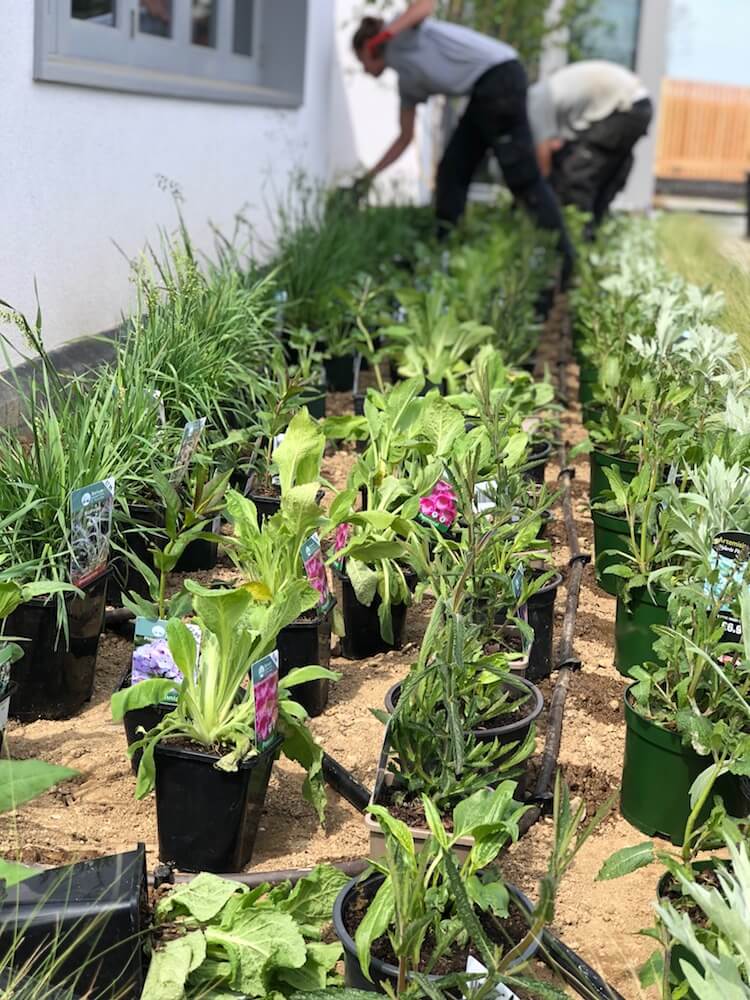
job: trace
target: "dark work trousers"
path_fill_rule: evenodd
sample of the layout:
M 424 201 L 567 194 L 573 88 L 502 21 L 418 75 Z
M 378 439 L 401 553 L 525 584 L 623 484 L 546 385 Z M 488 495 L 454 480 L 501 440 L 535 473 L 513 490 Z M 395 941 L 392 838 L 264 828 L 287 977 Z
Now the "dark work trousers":
M 437 171 L 436 214 L 444 230 L 456 225 L 464 210 L 470 184 L 487 151 L 493 151 L 508 187 L 516 199 L 523 204 L 539 228 L 558 231 L 558 245 L 563 257 L 562 282 L 566 288 L 573 266 L 574 252 L 566 230 L 558 201 L 539 169 L 526 109 L 527 81 L 525 70 L 519 60 L 512 60 L 494 67 L 482 75 L 474 86 L 468 105 L 448 144 Z
M 647 134 L 653 114 L 652 102 L 647 98 L 636 102 L 630 110 L 615 112 L 579 134 L 575 140 L 567 142 L 553 158 L 552 185 L 563 204 L 572 204 L 593 216 L 594 227 L 599 225 L 617 194 L 624 188 L 634 162 L 633 149 L 640 138 Z

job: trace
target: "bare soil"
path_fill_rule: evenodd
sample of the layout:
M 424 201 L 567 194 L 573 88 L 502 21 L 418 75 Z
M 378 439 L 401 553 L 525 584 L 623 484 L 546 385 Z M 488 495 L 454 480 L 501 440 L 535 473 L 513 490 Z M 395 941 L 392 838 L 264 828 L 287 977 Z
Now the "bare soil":
M 591 812 L 613 794 L 613 811 L 584 848 L 562 883 L 553 926 L 559 935 L 628 1000 L 646 995 L 638 987 L 636 969 L 652 952 L 652 943 L 636 934 L 640 928 L 650 926 L 659 870 L 646 869 L 612 884 L 594 881 L 598 868 L 614 850 L 645 839 L 616 812 L 624 744 L 623 693 L 626 685 L 613 666 L 614 600 L 596 588 L 590 565 L 585 571 L 577 621 L 575 650 L 583 665 L 570 681 L 560 759 L 573 795 L 584 799 Z M 101 639 L 94 696 L 82 712 L 69 721 L 9 725 L 6 751 L 16 758 L 39 758 L 76 768 L 78 776 L 23 807 L 14 819 L 4 818 L 0 833 L 0 854 L 47 866 L 131 849 L 136 841 L 145 842 L 151 867 L 158 862 L 154 798 L 134 799 L 135 780 L 125 750 L 124 730 L 109 719 L 109 700 L 129 663 L 133 643 L 112 633 Z M 356 663 L 334 656 L 331 665 L 343 675 L 332 688 L 329 708 L 310 726 L 323 747 L 369 789 L 374 782 L 384 729 L 369 709 L 382 707 L 387 688 L 404 676 L 416 653 L 431 605 L 428 600 L 408 612 L 405 648 Z M 366 858 L 369 838 L 361 814 L 329 789 L 326 827 L 322 830 L 301 795 L 302 774 L 297 766 L 281 760 L 274 769 L 252 867 L 259 871 L 311 866 L 318 862 Z M 546 865 L 551 839 L 551 820 L 538 823 L 506 856 L 502 865 L 507 878 L 533 897 Z M 586 456 L 575 459 L 574 509 L 582 550 L 592 552 L 592 529 L 587 507 L 588 463 Z M 324 477 L 341 487 L 355 457 L 354 449 L 343 449 L 325 458 Z M 568 555 L 563 521 L 558 511 L 548 530 L 558 568 L 566 575 Z M 564 438 L 573 445 L 584 437 L 577 404 L 563 414 Z M 329 414 L 351 411 L 351 394 L 329 396 Z M 230 580 L 234 576 L 226 561 L 203 578 Z M 565 604 L 565 587 L 558 592 L 555 625 L 558 638 Z M 567 374 L 571 399 L 576 399 L 576 367 L 570 364 Z M 554 486 L 559 468 L 548 465 L 547 484 Z M 546 724 L 546 711 L 538 725 L 541 747 Z M 550 696 L 554 679 L 541 685 L 547 700 Z

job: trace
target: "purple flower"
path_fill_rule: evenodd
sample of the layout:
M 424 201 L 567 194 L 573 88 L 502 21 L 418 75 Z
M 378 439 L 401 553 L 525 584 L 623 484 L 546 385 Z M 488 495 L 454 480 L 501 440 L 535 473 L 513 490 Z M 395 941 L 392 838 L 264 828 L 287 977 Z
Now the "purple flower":
M 341 523 L 336 529 L 334 541 L 334 551 L 338 552 L 345 547 L 351 537 L 352 529 L 351 525 L 347 523 Z

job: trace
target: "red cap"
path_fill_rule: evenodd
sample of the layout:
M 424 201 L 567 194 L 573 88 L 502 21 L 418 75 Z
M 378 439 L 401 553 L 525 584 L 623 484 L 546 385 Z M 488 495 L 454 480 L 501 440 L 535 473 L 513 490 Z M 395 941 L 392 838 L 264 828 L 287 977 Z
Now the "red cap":
M 371 55 L 376 55 L 376 50 L 379 49 L 394 37 L 392 32 L 388 29 L 384 29 L 365 43 L 366 48 Z

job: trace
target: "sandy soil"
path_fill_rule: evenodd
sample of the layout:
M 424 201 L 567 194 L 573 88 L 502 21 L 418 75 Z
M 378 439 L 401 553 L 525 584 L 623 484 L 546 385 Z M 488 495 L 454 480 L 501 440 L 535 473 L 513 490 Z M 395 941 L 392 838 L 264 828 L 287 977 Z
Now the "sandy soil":
M 22 809 L 15 821 L 5 820 L 0 835 L 0 852 L 30 863 L 53 864 L 131 849 L 135 841 L 146 842 L 150 864 L 157 861 L 154 797 L 137 803 L 122 728 L 109 720 L 108 702 L 130 660 L 131 642 L 108 633 L 101 640 L 94 696 L 89 706 L 71 721 L 9 725 L 9 751 L 15 758 L 40 758 L 74 767 L 80 775 Z M 554 926 L 564 940 L 629 1000 L 641 996 L 634 970 L 652 951 L 649 940 L 635 936 L 638 929 L 651 924 L 650 908 L 657 873 L 647 870 L 613 884 L 593 881 L 602 861 L 618 848 L 644 839 L 617 814 L 616 808 L 585 847 L 562 883 Z M 588 566 L 581 594 L 575 648 L 584 665 L 571 679 L 560 759 L 574 795 L 583 797 L 591 811 L 619 788 L 624 739 L 622 696 L 625 685 L 613 666 L 614 601 L 597 589 Z M 374 779 L 383 730 L 369 709 L 382 706 L 387 687 L 405 674 L 421 636 L 429 605 L 410 611 L 404 650 L 357 663 L 334 657 L 332 665 L 342 673 L 326 712 L 311 725 L 322 746 L 369 788 Z M 307 867 L 318 861 L 362 858 L 367 855 L 368 841 L 361 815 L 330 790 L 326 829 L 321 830 L 300 795 L 301 773 L 295 766 L 281 761 L 274 770 L 253 865 L 256 869 Z M 544 873 L 551 836 L 551 821 L 540 822 L 511 851 L 504 865 L 507 876 L 533 895 L 539 876 Z M 591 551 L 592 533 L 587 506 L 588 460 L 584 457 L 575 460 L 574 505 L 582 549 Z M 342 485 L 355 455 L 345 451 L 327 456 L 323 474 L 336 486 Z M 549 531 L 557 563 L 565 572 L 568 558 L 563 521 L 559 515 Z M 576 405 L 563 414 L 564 436 L 573 444 L 584 436 Z M 329 413 L 348 411 L 352 397 L 341 393 L 329 399 Z M 559 632 L 566 597 L 562 587 L 557 600 L 556 625 Z M 575 367 L 568 368 L 571 397 L 575 398 Z M 554 485 L 558 468 L 548 467 L 548 484 Z M 225 566 L 205 578 L 230 576 Z M 542 685 L 546 697 L 551 693 L 551 682 Z

